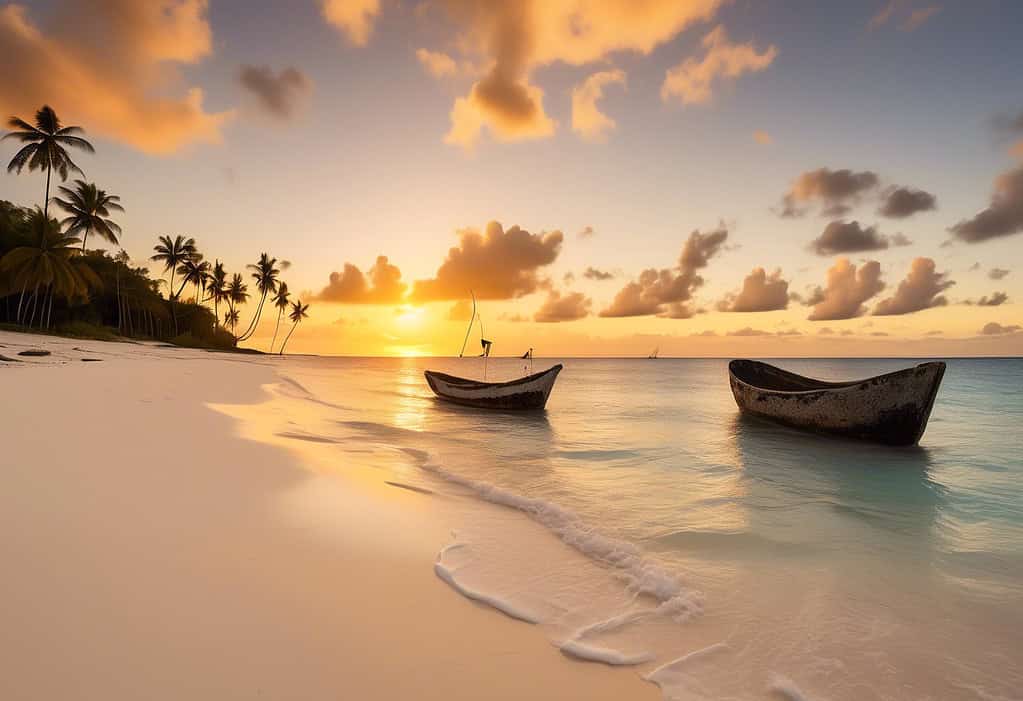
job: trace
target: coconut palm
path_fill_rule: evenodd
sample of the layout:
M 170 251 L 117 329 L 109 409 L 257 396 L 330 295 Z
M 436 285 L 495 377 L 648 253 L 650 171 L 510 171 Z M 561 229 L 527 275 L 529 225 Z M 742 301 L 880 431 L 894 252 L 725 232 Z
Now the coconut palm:
M 250 325 L 238 340 L 243 341 L 249 338 L 253 333 L 258 323 L 265 300 L 268 294 L 275 292 L 278 284 L 277 277 L 280 272 L 276 266 L 277 258 L 271 258 L 265 251 L 260 257 L 256 264 L 251 264 L 246 267 L 252 271 L 251 275 L 261 296 L 257 307 Z
M 227 287 L 227 299 L 229 303 L 229 308 L 230 314 L 234 319 L 232 325 L 232 334 L 235 335 L 235 343 L 237 343 L 237 336 L 234 332 L 234 328 L 237 324 L 238 318 L 238 314 L 237 305 L 245 303 L 248 299 L 249 295 L 247 291 L 247 286 L 244 282 L 241 274 L 235 273 Z
M 35 243 L 11 249 L 0 261 L 0 272 L 9 273 L 14 284 L 22 286 L 16 318 L 22 324 L 30 308 L 23 306 L 26 290 L 32 288 L 30 325 L 34 323 L 36 312 L 40 311 L 40 322 L 43 318 L 39 302 L 39 292 L 42 287 L 44 305 L 48 294 L 52 305 L 52 294 L 56 293 L 69 298 L 87 289 L 86 283 L 70 259 L 77 251 L 78 239 L 60 230 L 57 222 L 47 218 L 42 210 L 37 207 L 28 216 L 27 222 Z
M 27 144 L 17 152 L 8 165 L 7 171 L 21 173 L 26 165 L 30 172 L 36 170 L 45 170 L 47 176 L 43 212 L 44 216 L 48 216 L 48 209 L 51 174 L 55 168 L 62 181 L 66 181 L 70 171 L 82 173 L 81 169 L 73 162 L 64 146 L 79 148 L 89 153 L 94 153 L 94 148 L 88 141 L 77 135 L 85 132 L 78 126 L 63 126 L 55 112 L 50 106 L 45 105 L 36 112 L 34 126 L 15 116 L 10 117 L 7 124 L 13 131 L 6 134 L 3 139 L 14 139 Z
M 278 332 L 282 315 L 289 305 L 290 292 L 286 283 L 282 281 L 279 285 L 276 293 L 272 300 L 274 306 L 278 308 L 278 315 L 273 336 L 270 347 L 270 354 L 272 352 Z
M 195 297 L 197 304 L 201 299 L 201 294 L 205 289 L 209 279 L 211 267 L 209 262 L 204 260 L 201 254 L 197 253 L 178 267 L 177 271 L 182 277 L 181 287 L 175 297 L 180 297 L 181 292 L 185 286 L 190 283 L 194 284 L 196 288 L 196 293 Z
M 108 194 L 91 183 L 76 179 L 74 189 L 62 186 L 58 189 L 66 199 L 55 197 L 53 201 L 70 215 L 61 222 L 70 234 L 82 237 L 82 253 L 86 250 L 87 237 L 94 231 L 105 240 L 114 245 L 118 245 L 118 237 L 121 233 L 121 226 L 108 218 L 111 211 L 124 212 L 123 207 L 119 204 L 120 196 Z
M 209 294 L 207 299 L 211 299 L 214 304 L 214 311 L 215 323 L 219 325 L 219 303 L 227 299 L 227 274 L 223 264 L 218 260 L 216 260 L 209 277 L 206 288 Z
M 285 347 L 293 332 L 299 323 L 305 318 L 307 318 L 308 304 L 303 305 L 300 300 L 291 304 L 291 311 L 288 318 L 294 323 L 282 344 L 279 354 L 283 355 Z
M 165 272 L 169 270 L 171 274 L 169 293 L 172 301 L 178 296 L 173 294 L 175 271 L 180 265 L 194 257 L 198 253 L 194 237 L 186 238 L 178 234 L 173 240 L 168 236 L 159 236 L 160 243 L 154 247 L 155 254 L 149 260 L 163 263 Z
M 237 309 L 230 309 L 225 312 L 224 321 L 225 326 L 231 328 L 233 335 L 239 319 L 239 313 Z

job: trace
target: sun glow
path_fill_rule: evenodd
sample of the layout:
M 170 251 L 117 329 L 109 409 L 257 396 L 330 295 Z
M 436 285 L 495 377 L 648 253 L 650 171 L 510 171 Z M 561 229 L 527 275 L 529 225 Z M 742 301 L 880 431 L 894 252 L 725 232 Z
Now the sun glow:
M 410 305 L 402 305 L 395 310 L 395 319 L 398 324 L 405 327 L 418 325 L 422 322 L 425 312 L 424 308 Z

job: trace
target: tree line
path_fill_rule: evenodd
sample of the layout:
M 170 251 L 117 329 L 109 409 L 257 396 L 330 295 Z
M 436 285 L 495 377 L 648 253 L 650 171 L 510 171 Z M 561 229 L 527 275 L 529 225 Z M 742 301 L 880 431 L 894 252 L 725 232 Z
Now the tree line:
M 36 113 L 34 123 L 11 116 L 4 139 L 24 143 L 9 163 L 7 172 L 42 171 L 46 176 L 43 206 L 21 207 L 0 199 L 0 318 L 15 328 L 100 337 L 151 338 L 194 347 L 235 348 L 254 334 L 268 300 L 278 315 L 269 351 L 273 352 L 285 314 L 292 323 L 277 352 L 282 354 L 297 325 L 306 318 L 309 306 L 292 297 L 277 259 L 263 252 L 255 263 L 246 266 L 258 299 L 251 318 L 239 334 L 240 308 L 250 300 L 249 286 L 243 273 L 229 274 L 219 259 L 210 264 L 191 236 L 160 236 L 149 261 L 161 265 L 163 274 L 170 274 L 169 281 L 151 277 L 147 267 L 133 265 L 123 249 L 114 254 L 87 248 L 90 235 L 119 248 L 123 230 L 113 218 L 124 210 L 117 195 L 111 194 L 84 180 L 84 172 L 71 158 L 69 148 L 92 154 L 96 151 L 79 126 L 64 126 L 52 108 L 45 105 Z M 57 196 L 50 196 L 53 175 L 65 183 L 72 172 L 81 175 L 71 186 L 59 185 Z M 67 216 L 60 220 L 50 216 L 51 202 Z

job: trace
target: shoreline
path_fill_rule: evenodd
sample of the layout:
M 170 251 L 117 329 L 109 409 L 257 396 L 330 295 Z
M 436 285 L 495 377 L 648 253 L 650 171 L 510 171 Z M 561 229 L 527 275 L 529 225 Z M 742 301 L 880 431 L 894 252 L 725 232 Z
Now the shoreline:
M 4 531 L 0 554 L 8 575 L 0 615 L 9 634 L 1 652 L 14 672 L 0 680 L 0 694 L 6 698 L 307 698 L 522 698 L 657 699 L 660 693 L 634 671 L 575 661 L 561 654 L 539 630 L 458 595 L 433 572 L 436 555 L 450 539 L 451 515 L 424 495 L 360 476 L 360 469 L 329 469 L 329 445 L 290 446 L 270 435 L 256 442 L 261 426 L 225 414 L 250 414 L 266 405 L 265 385 L 281 381 L 270 362 L 191 351 L 33 335 L 30 345 L 49 349 L 54 355 L 17 366 L 51 365 L 2 376 L 9 397 L 7 453 L 11 458 L 0 499 Z M 106 362 L 70 364 L 78 347 Z M 22 338 L 0 331 L 0 345 L 22 345 Z

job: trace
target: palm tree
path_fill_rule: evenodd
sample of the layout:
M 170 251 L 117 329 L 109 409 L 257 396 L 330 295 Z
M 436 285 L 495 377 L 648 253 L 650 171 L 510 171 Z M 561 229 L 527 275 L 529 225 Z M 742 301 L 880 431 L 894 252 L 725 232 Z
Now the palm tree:
M 308 304 L 304 305 L 299 300 L 291 304 L 291 311 L 288 318 L 294 323 L 282 344 L 279 354 L 283 355 L 284 349 L 291 335 L 299 323 L 308 316 L 307 313 L 309 306 Z
M 239 319 L 239 310 L 231 308 L 225 312 L 224 320 L 225 326 L 231 327 L 233 335 Z
M 10 117 L 7 124 L 13 131 L 6 134 L 3 139 L 15 139 L 27 144 L 17 152 L 8 165 L 7 171 L 20 173 L 27 164 L 29 171 L 45 169 L 47 176 L 43 212 L 44 216 L 48 216 L 49 193 L 52 170 L 56 169 L 62 181 L 66 181 L 70 170 L 82 174 L 81 169 L 73 162 L 64 147 L 72 147 L 79 148 L 89 153 L 94 153 L 94 147 L 86 140 L 75 134 L 85 133 L 80 127 L 74 126 L 63 127 L 53 108 L 45 104 L 35 115 L 35 126 L 15 116 Z
M 154 248 L 155 254 L 149 259 L 155 262 L 160 262 L 164 264 L 164 272 L 170 269 L 171 277 L 169 291 L 172 301 L 178 296 L 173 294 L 174 286 L 174 277 L 176 269 L 186 261 L 194 257 L 198 253 L 194 237 L 186 238 L 178 234 L 173 240 L 168 236 L 159 236 L 159 243 Z
M 209 276 L 206 289 L 209 293 L 208 299 L 212 299 L 214 306 L 214 311 L 215 323 L 219 326 L 219 303 L 226 300 L 228 295 L 227 288 L 227 274 L 223 264 L 217 259 Z
M 76 179 L 75 190 L 61 185 L 59 190 L 67 199 L 55 197 L 54 201 L 70 215 L 61 222 L 72 236 L 82 234 L 82 252 L 85 252 L 88 235 L 93 231 L 113 245 L 117 245 L 121 227 L 109 218 L 111 211 L 124 212 L 123 208 L 119 203 L 119 196 L 108 194 L 103 190 L 97 188 L 95 184 Z
M 178 267 L 177 271 L 182 277 L 181 287 L 178 292 L 178 297 L 186 284 L 191 283 L 195 285 L 196 289 L 196 294 L 195 299 L 198 304 L 201 299 L 201 292 L 204 291 L 209 280 L 211 267 L 209 262 L 203 260 L 201 254 L 197 253 Z
M 278 315 L 275 327 L 275 331 L 271 343 L 269 352 L 271 353 L 277 336 L 282 315 L 289 305 L 290 292 L 286 283 L 282 281 L 279 285 L 278 289 L 272 300 L 274 306 L 278 308 Z
M 235 273 L 232 278 L 227 288 L 227 299 L 230 307 L 228 315 L 225 316 L 225 324 L 231 323 L 232 329 L 232 335 L 235 335 L 235 344 L 237 344 L 238 337 L 234 332 L 238 319 L 238 314 L 237 305 L 245 303 L 248 299 L 247 285 L 244 282 L 241 274 Z M 233 318 L 233 322 L 228 322 L 228 316 Z
M 251 276 L 256 281 L 256 285 L 261 295 L 259 303 L 250 325 L 237 341 L 244 341 L 253 334 L 259 319 L 266 298 L 268 294 L 276 291 L 278 283 L 277 278 L 280 272 L 276 266 L 277 258 L 270 258 L 268 254 L 263 252 L 256 264 L 251 264 L 246 267 L 253 271 Z
M 71 264 L 70 259 L 77 251 L 78 239 L 60 230 L 57 222 L 47 218 L 42 210 L 37 207 L 28 217 L 28 224 L 36 243 L 11 249 L 0 261 L 0 271 L 9 273 L 14 284 L 20 283 L 21 291 L 16 318 L 22 324 L 30 309 L 23 304 L 27 288 L 32 287 L 30 325 L 34 323 L 36 312 L 40 310 L 40 323 L 43 317 L 38 300 L 39 290 L 43 289 L 44 305 L 47 294 L 51 295 L 50 304 L 52 310 L 52 294 L 56 293 L 69 298 L 78 293 L 87 293 L 87 286 L 77 268 Z

